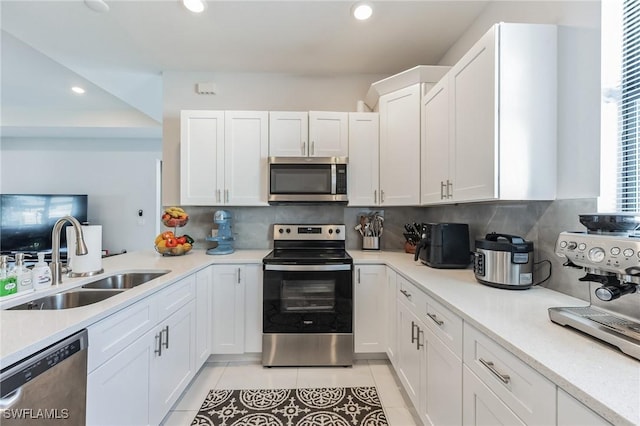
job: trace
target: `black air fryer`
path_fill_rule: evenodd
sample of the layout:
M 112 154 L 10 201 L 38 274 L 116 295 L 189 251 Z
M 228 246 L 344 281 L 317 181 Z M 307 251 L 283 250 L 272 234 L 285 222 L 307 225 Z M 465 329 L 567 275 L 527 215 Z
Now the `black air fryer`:
M 463 269 L 468 267 L 471 263 L 471 255 L 469 239 L 469 229 L 467 224 L 457 223 L 427 223 L 423 225 L 423 239 L 417 244 L 415 253 L 414 260 L 419 260 L 424 264 L 433 268 L 450 269 Z

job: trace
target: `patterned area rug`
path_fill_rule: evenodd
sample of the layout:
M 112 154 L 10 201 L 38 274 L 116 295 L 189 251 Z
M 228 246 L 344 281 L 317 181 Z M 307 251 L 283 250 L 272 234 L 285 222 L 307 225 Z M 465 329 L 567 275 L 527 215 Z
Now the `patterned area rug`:
M 375 387 L 359 387 L 345 388 L 334 388 L 273 389 L 249 390 L 211 390 L 207 396 L 191 425 L 241 426 L 389 426 Z

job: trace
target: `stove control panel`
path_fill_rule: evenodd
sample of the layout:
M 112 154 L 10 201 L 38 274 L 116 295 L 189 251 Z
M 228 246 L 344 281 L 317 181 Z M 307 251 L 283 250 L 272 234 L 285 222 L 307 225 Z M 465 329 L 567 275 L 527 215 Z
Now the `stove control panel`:
M 306 224 L 302 225 L 290 224 L 275 224 L 273 230 L 274 240 L 345 240 L 345 225 L 312 225 Z
M 591 267 L 616 273 L 637 274 L 640 270 L 640 238 L 632 236 L 620 235 L 592 234 L 572 232 L 561 232 L 558 238 L 555 249 L 556 254 L 561 257 L 565 257 L 575 264 L 584 267 Z

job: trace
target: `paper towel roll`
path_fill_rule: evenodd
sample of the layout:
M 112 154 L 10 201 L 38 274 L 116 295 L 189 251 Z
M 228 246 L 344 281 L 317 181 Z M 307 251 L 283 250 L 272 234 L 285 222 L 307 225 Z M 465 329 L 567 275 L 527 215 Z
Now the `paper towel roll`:
M 75 254 L 76 246 L 76 235 L 73 226 L 67 226 L 66 229 L 68 257 L 68 264 L 73 274 L 88 274 L 94 272 L 98 272 L 102 270 L 102 225 L 83 225 L 82 228 L 84 240 L 88 251 L 87 255 L 78 256 Z

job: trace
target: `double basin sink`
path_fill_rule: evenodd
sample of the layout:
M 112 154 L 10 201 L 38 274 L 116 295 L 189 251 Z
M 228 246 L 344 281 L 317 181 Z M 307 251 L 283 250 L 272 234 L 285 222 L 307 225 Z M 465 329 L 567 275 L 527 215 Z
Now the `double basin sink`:
M 168 270 L 161 270 L 157 271 L 148 271 L 142 272 L 138 271 L 121 273 L 108 276 L 101 278 L 83 285 L 78 289 L 70 290 L 47 296 L 10 308 L 13 310 L 56 310 L 74 308 L 88 305 L 96 303 L 121 293 L 127 290 L 150 281 L 168 273 Z

